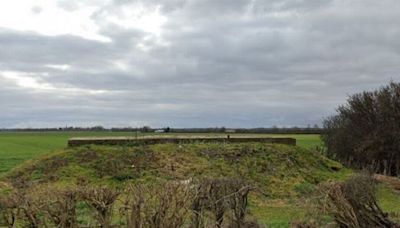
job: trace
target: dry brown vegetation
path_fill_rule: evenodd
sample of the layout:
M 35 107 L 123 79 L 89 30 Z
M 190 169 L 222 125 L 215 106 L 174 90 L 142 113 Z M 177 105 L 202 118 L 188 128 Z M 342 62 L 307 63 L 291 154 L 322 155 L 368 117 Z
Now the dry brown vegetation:
M 144 185 L 140 184 L 127 186 L 124 191 L 110 187 L 102 186 L 57 187 L 46 185 L 32 189 L 26 192 L 14 191 L 0 197 L 0 212 L 2 224 L 8 227 L 14 227 L 19 224 L 25 227 L 60 227 L 64 228 L 87 227 L 100 227 L 104 228 L 117 227 L 128 227 L 137 228 L 148 227 L 152 228 L 205 227 L 230 227 L 234 228 L 245 227 L 257 227 L 257 223 L 248 219 L 247 206 L 248 195 L 252 187 L 242 180 L 230 179 L 205 179 L 198 181 L 189 181 L 178 182 L 174 181 L 158 184 Z M 85 216 L 93 222 L 89 224 L 78 224 L 78 203 L 83 203 L 89 211 Z
M 378 204 L 376 196 L 376 183 L 372 176 L 365 174 L 359 174 L 342 183 L 335 183 L 326 185 L 322 187 L 323 196 L 319 202 L 322 211 L 331 215 L 339 227 L 353 228 L 368 227 L 385 227 L 387 228 L 400 227 L 400 224 L 396 224 L 388 218 L 388 214 L 383 211 Z
M 80 195 L 83 200 L 88 204 L 94 213 L 94 217 L 100 226 L 102 228 L 106 228 L 111 227 L 112 220 L 113 214 L 113 206 L 117 199 L 120 194 L 120 191 L 114 189 L 109 187 L 102 186 L 98 187 L 85 187 L 80 190 Z
M 135 185 L 129 186 L 126 191 L 126 196 L 121 209 L 120 208 L 121 214 L 125 216 L 127 226 L 134 228 L 147 227 L 152 228 L 183 227 L 190 213 L 190 205 L 194 197 L 194 193 L 191 188 L 185 185 L 177 183 L 168 183 L 163 186 L 158 186 L 150 185 L 152 186 Z

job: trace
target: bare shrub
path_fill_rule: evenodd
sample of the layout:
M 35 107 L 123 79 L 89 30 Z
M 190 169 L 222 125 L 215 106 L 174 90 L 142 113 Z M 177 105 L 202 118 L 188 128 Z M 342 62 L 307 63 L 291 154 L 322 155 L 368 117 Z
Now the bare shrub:
M 205 226 L 205 220 L 206 216 L 205 212 L 209 211 L 213 214 L 216 227 L 221 227 L 224 220 L 224 215 L 229 211 L 233 211 L 233 217 L 230 222 L 230 227 L 241 227 L 245 222 L 248 195 L 251 188 L 245 181 L 234 179 L 203 179 L 198 185 L 196 191 L 196 196 L 191 207 L 194 212 L 192 224 L 196 228 Z
M 357 228 L 370 227 L 396 227 L 394 223 L 389 219 L 387 213 L 384 213 L 377 203 L 376 194 L 376 184 L 371 176 L 364 174 L 359 174 L 342 183 L 331 184 L 323 188 L 323 192 L 325 193 L 325 197 L 322 201 L 323 208 L 328 214 L 332 215 L 336 223 L 341 227 Z
M 120 191 L 104 186 L 98 187 L 81 187 L 83 188 L 80 192 L 82 199 L 94 210 L 95 214 L 95 218 L 102 228 L 107 228 L 111 227 L 111 223 L 113 214 L 113 206 L 115 202 L 120 194 Z
M 161 185 L 146 185 L 129 186 L 122 210 L 124 216 L 126 216 L 127 226 L 135 228 L 147 227 L 156 228 L 175 228 L 187 226 L 190 222 L 190 227 L 225 227 L 232 228 L 261 227 L 256 221 L 247 221 L 245 218 L 247 211 L 247 198 L 251 188 L 247 183 L 241 180 L 231 179 L 207 179 L 197 182 L 187 182 L 183 183 L 171 182 Z
M 44 219 L 43 214 L 41 208 L 42 205 L 38 199 L 36 195 L 32 194 L 33 195 L 23 194 L 18 194 L 19 200 L 19 207 L 21 214 L 21 219 L 24 227 L 30 228 L 47 227 L 46 221 Z
M 77 199 L 76 191 L 71 189 L 64 189 L 45 186 L 46 187 L 40 187 L 30 189 L 29 193 L 20 192 L 16 191 L 4 196 L 4 195 L 0 197 L 0 212 L 3 222 L 9 227 L 15 227 L 17 223 L 21 224 L 25 227 L 49 227 L 72 228 L 77 227 L 76 215 L 75 210 Z
M 23 192 L 15 191 L 7 195 L 0 197 L 0 210 L 2 218 L 8 227 L 12 227 L 21 226 L 29 228 L 43 227 L 47 227 L 47 224 L 43 215 L 42 210 L 42 205 L 36 194 L 27 194 Z
M 40 194 L 41 197 L 39 198 L 41 206 L 41 209 L 46 216 L 52 222 L 54 226 L 61 228 L 73 228 L 78 227 L 77 222 L 76 207 L 78 199 L 78 193 L 77 189 L 73 188 L 64 188 L 48 187 L 44 187 L 38 190 L 36 194 Z
M 147 185 L 141 184 L 128 186 L 124 193 L 112 188 L 102 186 L 98 187 L 88 186 L 70 187 L 64 188 L 47 185 L 33 188 L 27 193 L 16 192 L 0 198 L 0 214 L 2 219 L 7 227 L 14 227 L 18 224 L 29 228 L 44 227 L 77 228 L 78 224 L 76 211 L 78 202 L 84 202 L 90 209 L 97 223 L 96 227 L 108 228 L 113 227 L 112 218 L 126 218 L 126 227 L 135 228 L 168 228 L 191 227 L 220 227 L 233 228 L 262 227 L 255 221 L 246 219 L 248 195 L 251 188 L 245 181 L 233 179 L 206 179 L 198 182 L 190 180 L 179 182 L 173 181 Z M 113 217 L 114 205 L 117 199 L 121 199 L 118 216 Z
M 1 195 L 0 196 L 0 215 L 3 222 L 6 226 L 10 228 L 15 227 L 19 213 L 20 209 L 19 208 L 20 199 L 16 192 L 14 192 L 5 196 Z
M 172 183 L 167 183 L 163 185 L 153 185 L 147 186 L 143 185 L 131 186 L 128 188 L 126 198 L 124 202 L 124 208 L 122 208 L 122 213 L 126 216 L 127 226 L 131 228 L 140 228 L 144 227 L 155 228 L 175 228 L 182 227 L 189 216 L 190 210 L 190 205 L 193 199 L 193 193 L 188 185 L 174 182 Z

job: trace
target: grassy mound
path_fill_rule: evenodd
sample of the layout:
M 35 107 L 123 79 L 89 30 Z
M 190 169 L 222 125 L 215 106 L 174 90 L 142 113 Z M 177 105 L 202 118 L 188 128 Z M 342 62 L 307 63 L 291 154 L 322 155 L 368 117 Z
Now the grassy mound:
M 328 159 L 318 153 L 311 150 L 295 146 L 255 143 L 232 144 L 200 143 L 196 144 L 163 144 L 144 146 L 113 147 L 109 146 L 85 146 L 74 148 L 69 148 L 26 162 L 7 173 L 0 179 L 0 191 L 15 188 L 30 191 L 36 187 L 51 185 L 59 187 L 84 184 L 99 185 L 124 186 L 130 183 L 159 183 L 165 180 L 187 181 L 192 179 L 205 178 L 239 178 L 251 183 L 258 189 L 250 193 L 250 212 L 258 220 L 271 227 L 289 227 L 289 221 L 301 220 L 309 216 L 310 195 L 316 188 L 319 183 L 334 180 L 343 180 L 351 175 L 352 171 L 343 167 L 338 163 Z M 398 204 L 400 197 L 390 189 L 384 187 L 379 189 L 378 197 L 383 208 L 393 214 L 398 213 Z
M 98 146 L 87 146 L 76 148 L 69 148 L 35 160 L 27 162 L 8 173 L 5 178 L 17 188 L 25 188 L 41 184 L 54 183 L 62 185 L 83 182 L 98 184 L 120 185 L 129 182 L 150 182 L 158 179 L 173 180 L 186 180 L 191 178 L 212 177 L 240 177 L 256 185 L 260 190 L 271 198 L 277 198 L 288 197 L 305 194 L 313 189 L 315 184 L 332 179 L 340 179 L 348 175 L 350 171 L 344 168 L 338 163 L 328 159 L 317 153 L 299 147 L 280 145 L 272 145 L 256 143 L 248 144 L 163 144 L 147 146 L 116 147 Z

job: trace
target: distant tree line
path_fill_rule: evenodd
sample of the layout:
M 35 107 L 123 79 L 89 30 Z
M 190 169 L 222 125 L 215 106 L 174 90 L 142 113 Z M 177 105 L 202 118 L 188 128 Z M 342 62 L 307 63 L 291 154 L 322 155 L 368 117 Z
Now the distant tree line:
M 55 128 L 57 127 L 51 128 L 14 128 L 0 129 L 0 131 L 7 132 L 7 131 L 32 132 L 51 131 L 111 131 L 111 129 L 103 128 L 105 127 L 98 125 L 100 126 L 84 127 L 74 127 L 70 126 L 62 127 Z
M 173 128 L 169 127 L 159 128 L 152 128 L 148 126 L 139 127 L 135 128 L 130 127 L 114 128 L 106 128 L 101 126 L 87 127 L 73 127 L 51 128 L 29 128 L 7 129 L 0 129 L 0 131 L 17 131 L 30 132 L 53 131 L 88 131 L 121 132 L 144 132 L 142 133 L 154 132 L 158 130 L 161 130 L 166 133 L 228 133 L 238 133 L 269 134 L 319 134 L 323 133 L 323 129 L 316 125 L 312 126 L 304 127 L 288 127 L 282 128 L 278 127 L 264 128 L 228 128 L 224 127 L 204 128 Z
M 330 158 L 336 159 L 352 167 L 362 169 L 371 169 L 372 171 L 388 175 L 400 176 L 400 84 L 392 82 L 390 84 L 375 91 L 371 92 L 364 92 L 350 96 L 346 104 L 341 106 L 337 109 L 338 114 L 328 118 L 324 122 L 324 132 L 322 138 L 327 148 L 327 153 Z
M 265 134 L 322 134 L 323 129 L 315 125 L 316 126 L 300 127 L 289 127 L 281 128 L 277 127 L 265 128 L 227 128 L 223 127 L 217 128 L 171 128 L 170 132 L 183 133 L 223 133 L 227 132 L 242 133 Z

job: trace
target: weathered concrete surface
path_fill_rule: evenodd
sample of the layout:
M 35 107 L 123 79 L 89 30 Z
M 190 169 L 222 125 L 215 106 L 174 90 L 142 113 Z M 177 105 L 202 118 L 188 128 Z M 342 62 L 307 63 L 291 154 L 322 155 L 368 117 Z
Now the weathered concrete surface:
M 257 138 L 251 137 L 232 137 L 228 138 L 218 137 L 157 137 L 151 138 L 147 137 L 143 138 L 127 137 L 92 137 L 88 138 L 73 138 L 69 139 L 68 144 L 69 147 L 77 146 L 94 144 L 99 145 L 118 145 L 137 144 L 135 143 L 150 145 L 150 144 L 169 143 L 179 144 L 186 143 L 202 142 L 205 143 L 213 142 L 240 143 L 252 142 L 271 143 L 277 144 L 296 145 L 296 139 L 292 138 L 266 138 L 261 137 Z

